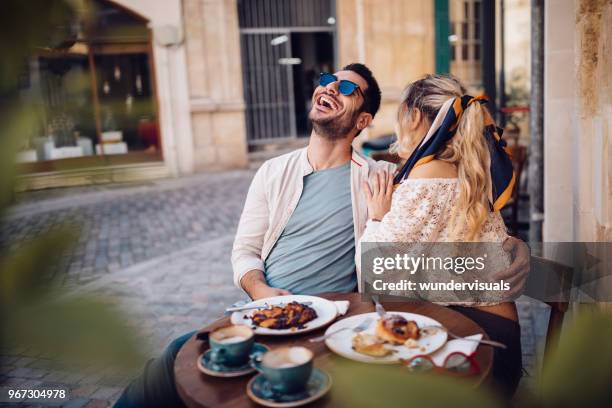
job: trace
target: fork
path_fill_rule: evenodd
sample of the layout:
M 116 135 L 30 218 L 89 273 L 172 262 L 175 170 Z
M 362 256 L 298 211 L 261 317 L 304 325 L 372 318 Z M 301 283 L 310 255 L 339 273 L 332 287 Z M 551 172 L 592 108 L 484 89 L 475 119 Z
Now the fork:
M 357 326 L 353 328 L 347 327 L 341 328 L 330 333 L 325 335 L 313 338 L 308 341 L 312 342 L 319 342 L 327 339 L 342 331 L 350 329 L 355 333 L 361 332 L 365 330 L 370 326 L 373 321 L 374 320 L 369 317 L 364 320 Z
M 506 345 L 500 342 L 490 340 L 482 339 L 472 339 L 457 335 L 451 332 L 446 328 L 442 326 L 434 325 L 429 326 L 425 326 L 420 328 L 420 330 L 434 328 L 444 330 L 448 336 L 454 339 L 457 339 L 477 342 L 481 344 L 499 348 L 506 349 L 507 347 Z

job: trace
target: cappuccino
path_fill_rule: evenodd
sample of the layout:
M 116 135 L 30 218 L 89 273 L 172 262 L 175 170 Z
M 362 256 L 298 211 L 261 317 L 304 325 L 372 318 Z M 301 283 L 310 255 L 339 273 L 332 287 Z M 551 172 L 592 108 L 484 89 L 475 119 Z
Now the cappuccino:
M 262 362 L 265 366 L 273 368 L 287 368 L 301 365 L 310 361 L 313 356 L 311 351 L 303 347 L 286 347 L 269 352 L 264 355 Z
M 219 343 L 226 344 L 242 342 L 242 341 L 247 340 L 243 337 L 239 336 L 233 336 L 224 338 L 218 340 Z

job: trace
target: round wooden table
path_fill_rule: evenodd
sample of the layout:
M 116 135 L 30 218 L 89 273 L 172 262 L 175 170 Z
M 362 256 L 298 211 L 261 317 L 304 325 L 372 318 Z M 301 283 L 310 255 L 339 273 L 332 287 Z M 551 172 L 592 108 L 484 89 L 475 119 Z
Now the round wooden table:
M 245 390 L 248 382 L 254 374 L 235 378 L 221 378 L 209 376 L 200 372 L 196 365 L 197 358 L 209 347 L 193 335 L 181 349 L 175 361 L 174 374 L 178 393 L 188 407 L 253 407 L 258 406 L 248 398 Z M 483 329 L 470 319 L 460 313 L 448 308 L 430 303 L 389 302 L 383 304 L 388 311 L 399 311 L 421 314 L 437 320 L 455 334 L 465 336 L 481 333 L 488 338 Z M 308 339 L 321 335 L 327 328 L 323 328 L 299 335 L 285 336 L 256 336 L 256 341 L 272 348 L 289 345 L 305 346 L 315 353 L 314 366 L 324 369 L 343 357 L 337 356 L 326 347 L 324 342 L 310 343 Z M 343 294 L 334 293 L 319 295 L 330 300 L 350 300 L 350 306 L 345 316 L 339 316 L 336 320 L 353 315 L 375 311 L 372 302 L 364 302 L 359 293 Z M 470 378 L 476 386 L 489 376 L 493 357 L 492 348 L 479 346 L 475 357 L 480 367 L 480 373 Z M 334 404 L 333 387 L 331 392 L 313 405 L 333 407 L 340 404 Z M 229 316 L 216 321 L 201 330 L 208 331 L 230 324 Z

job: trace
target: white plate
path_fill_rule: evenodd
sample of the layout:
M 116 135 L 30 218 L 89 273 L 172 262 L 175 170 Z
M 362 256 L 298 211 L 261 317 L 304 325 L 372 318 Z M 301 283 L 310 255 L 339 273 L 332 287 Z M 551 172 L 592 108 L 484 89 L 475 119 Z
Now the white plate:
M 385 346 L 397 351 L 385 357 L 373 357 L 357 352 L 352 349 L 352 339 L 356 334 L 349 330 L 345 330 L 333 336 L 325 341 L 328 348 L 342 356 L 357 361 L 369 363 L 391 364 L 399 362 L 399 359 L 408 359 L 417 355 L 429 354 L 437 350 L 445 344 L 447 340 L 447 333 L 438 329 L 430 335 L 423 336 L 418 340 L 419 348 L 409 348 L 403 345 L 394 345 L 388 344 Z M 332 325 L 326 330 L 326 334 L 344 327 L 354 328 L 367 318 L 372 318 L 372 322 L 369 328 L 361 333 L 375 334 L 376 323 L 379 318 L 378 314 L 373 312 L 352 316 L 337 322 Z M 401 316 L 408 320 L 412 320 L 416 322 L 419 327 L 432 326 L 441 326 L 441 324 L 435 320 L 423 315 L 401 312 L 386 312 L 389 314 L 396 314 Z
M 326 325 L 335 319 L 337 315 L 337 309 L 335 303 L 326 299 L 320 297 L 303 295 L 288 295 L 261 299 L 243 306 L 274 305 L 287 304 L 294 301 L 299 303 L 308 302 L 312 302 L 309 306 L 315 310 L 317 314 L 317 318 L 307 323 L 301 329 L 274 329 L 255 327 L 254 332 L 261 335 L 292 335 L 311 331 Z M 245 311 L 235 312 L 231 314 L 231 320 L 232 324 L 253 325 L 250 316 L 258 310 L 249 310 Z

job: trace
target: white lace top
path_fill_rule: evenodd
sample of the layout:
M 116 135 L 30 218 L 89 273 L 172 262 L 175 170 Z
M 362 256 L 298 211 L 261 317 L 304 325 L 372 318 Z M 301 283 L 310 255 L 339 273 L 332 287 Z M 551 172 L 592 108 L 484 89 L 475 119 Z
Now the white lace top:
M 449 223 L 451 215 L 459 196 L 459 184 L 457 178 L 429 178 L 427 179 L 407 179 L 397 188 L 393 195 L 391 209 L 380 222 L 368 221 L 365 231 L 361 238 L 361 242 L 452 242 L 451 229 Z M 477 241 L 482 242 L 503 242 L 508 236 L 503 220 L 499 212 L 490 212 L 483 226 Z
M 380 222 L 368 221 L 365 231 L 360 240 L 360 247 L 363 242 L 423 243 L 434 242 L 454 242 L 449 221 L 460 194 L 458 178 L 432 178 L 430 179 L 407 179 L 393 192 L 391 208 Z M 490 212 L 476 241 L 497 244 L 492 246 L 493 250 L 488 252 L 488 265 L 495 265 L 495 269 L 506 269 L 510 264 L 510 254 L 505 252 L 498 244 L 503 242 L 508 236 L 504 222 L 499 212 Z M 483 306 L 496 304 L 500 302 L 484 298 L 477 302 L 471 302 L 451 301 L 446 295 L 445 299 L 435 302 L 441 304 L 460 304 L 466 306 Z M 435 276 L 429 276 L 429 281 L 437 281 Z M 498 272 L 488 269 L 486 274 Z

